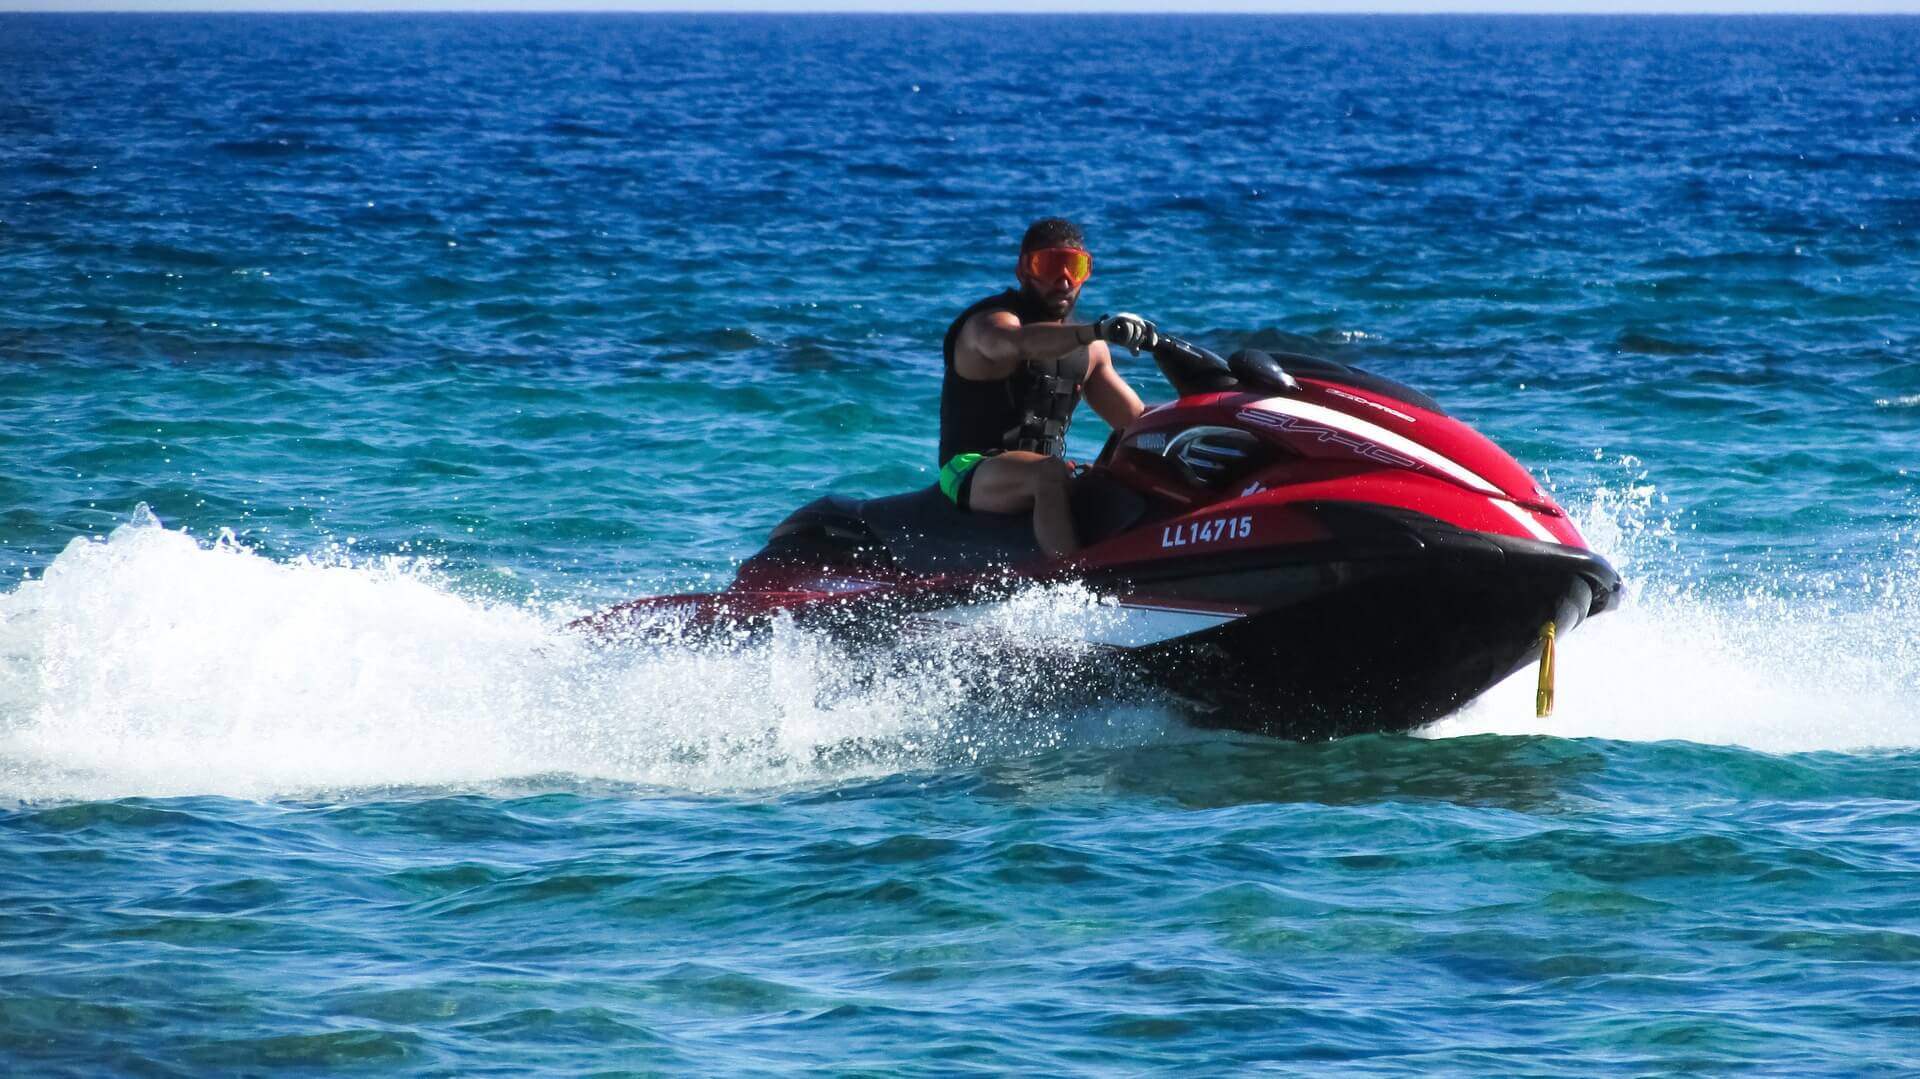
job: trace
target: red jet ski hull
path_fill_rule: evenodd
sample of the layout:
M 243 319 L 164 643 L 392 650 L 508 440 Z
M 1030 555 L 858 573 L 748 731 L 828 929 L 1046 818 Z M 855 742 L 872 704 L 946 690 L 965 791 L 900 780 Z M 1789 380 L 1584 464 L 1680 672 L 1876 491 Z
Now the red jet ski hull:
M 1183 397 L 1149 412 L 1114 439 L 1073 487 L 1075 519 L 1085 547 L 1069 565 L 1041 556 L 1027 515 L 962 513 L 934 488 L 880 499 L 823 498 L 790 515 L 722 593 L 644 598 L 583 619 L 580 626 L 605 638 L 667 615 L 680 632 L 754 632 L 783 617 L 804 628 L 876 645 L 948 630 L 978 637 L 985 623 L 1017 649 L 1072 645 L 1079 662 L 1091 651 L 1110 672 L 1171 695 L 1197 724 L 1304 740 L 1410 729 L 1444 716 L 1537 658 L 1546 625 L 1563 635 L 1616 602 L 1622 584 L 1550 497 L 1503 451 L 1413 390 L 1327 361 L 1288 356 L 1289 377 L 1270 357 L 1195 360 L 1163 350 L 1155 354 Z M 1099 598 L 1072 639 L 1050 640 L 983 616 L 1027 588 L 1072 581 Z

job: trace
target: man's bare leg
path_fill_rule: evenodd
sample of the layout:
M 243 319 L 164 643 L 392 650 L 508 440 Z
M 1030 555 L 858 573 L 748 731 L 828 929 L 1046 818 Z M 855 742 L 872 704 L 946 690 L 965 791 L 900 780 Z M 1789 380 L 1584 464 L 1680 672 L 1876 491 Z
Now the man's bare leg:
M 984 459 L 975 467 L 969 492 L 969 507 L 979 512 L 1012 513 L 1032 509 L 1035 537 L 1044 551 L 1056 559 L 1073 555 L 1080 548 L 1072 520 L 1068 489 L 1071 467 L 1060 458 L 1024 451 L 1011 451 Z

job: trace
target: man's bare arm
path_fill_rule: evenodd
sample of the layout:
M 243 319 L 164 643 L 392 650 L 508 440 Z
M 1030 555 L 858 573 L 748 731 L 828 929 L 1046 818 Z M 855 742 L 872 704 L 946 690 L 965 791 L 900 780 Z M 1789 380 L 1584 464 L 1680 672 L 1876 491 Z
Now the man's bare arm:
M 1016 316 L 1006 311 L 990 311 L 974 316 L 963 326 L 955 347 L 955 368 L 963 378 L 979 381 L 1004 380 L 1030 361 L 1054 359 L 1089 346 L 1084 338 L 1092 336 L 1089 326 L 1052 323 L 1022 325 Z
M 1114 431 L 1122 431 L 1144 412 L 1143 401 L 1116 371 L 1107 344 L 1103 342 L 1092 346 L 1091 364 L 1084 385 L 1084 396 L 1088 403 Z

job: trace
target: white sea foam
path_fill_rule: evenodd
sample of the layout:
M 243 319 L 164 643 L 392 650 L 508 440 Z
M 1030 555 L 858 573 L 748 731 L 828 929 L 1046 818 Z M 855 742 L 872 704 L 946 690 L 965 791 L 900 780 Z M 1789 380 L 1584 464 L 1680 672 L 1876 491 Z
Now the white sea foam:
M 1894 564 L 1842 573 L 1785 568 L 1769 581 L 1748 574 L 1741 585 L 1705 583 L 1682 559 L 1671 514 L 1643 472 L 1617 487 L 1602 489 L 1589 499 L 1581 524 L 1591 544 L 1623 571 L 1630 587 L 1625 605 L 1580 627 L 1558 644 L 1555 711 L 1548 719 L 1535 718 L 1536 671 L 1523 671 L 1422 733 L 1437 737 L 1487 733 L 1531 733 L 1644 741 L 1674 739 L 1785 752 L 1920 746 L 1920 606 L 1920 561 L 1910 544 Z
M 76 540 L 37 578 L 0 595 L 0 800 L 212 793 L 254 798 L 378 786 L 464 786 L 553 773 L 692 789 L 766 788 L 1019 755 L 1061 745 L 1158 738 L 1172 723 L 1155 708 L 1094 707 L 1050 701 L 1047 669 L 981 662 L 947 643 L 892 648 L 881 665 L 857 663 L 829 640 L 785 626 L 762 640 L 686 644 L 670 617 L 646 627 L 626 647 L 602 648 L 563 626 L 578 611 L 482 601 L 458 594 L 430 565 L 407 559 L 274 561 L 229 541 L 207 544 L 161 525 L 143 510 L 104 540 Z M 1093 603 L 1085 592 L 1056 590 L 1019 600 L 1004 617 L 1024 620 Z M 955 703 L 984 682 L 989 693 L 982 708 Z
M 273 560 L 230 541 L 202 542 L 140 514 L 104 540 L 77 539 L 39 576 L 0 594 L 0 800 L 212 793 L 260 798 L 373 787 L 481 787 L 549 773 L 694 790 L 763 789 L 1022 756 L 1056 747 L 1135 744 L 1195 736 L 1155 704 L 1090 703 L 1072 689 L 1080 672 L 1055 658 L 984 653 L 943 639 L 897 642 L 875 662 L 787 625 L 760 639 L 689 643 L 670 615 L 643 626 L 629 646 L 604 648 L 563 627 L 579 611 L 464 596 L 428 564 L 403 558 Z M 1426 734 L 1525 733 L 1738 744 L 1773 751 L 1920 746 L 1920 632 L 1915 621 L 1916 558 L 1848 581 L 1797 581 L 1728 595 L 1693 583 L 1654 488 L 1640 479 L 1586 499 L 1583 530 L 1634 582 L 1628 603 L 1561 640 L 1557 715 L 1534 719 L 1531 672 L 1518 675 Z M 992 641 L 995 629 L 1074 626 L 1103 614 L 1087 592 L 1059 587 L 1023 595 L 968 628 Z

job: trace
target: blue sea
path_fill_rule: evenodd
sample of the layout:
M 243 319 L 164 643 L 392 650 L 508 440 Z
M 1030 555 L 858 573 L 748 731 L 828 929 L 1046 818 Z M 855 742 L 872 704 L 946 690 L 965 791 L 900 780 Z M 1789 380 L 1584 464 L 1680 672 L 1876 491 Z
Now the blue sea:
M 21 1075 L 719 1075 L 1920 1076 L 1920 19 L 1868 18 L 0 15 L 0 1072 Z M 625 597 L 719 586 L 791 508 L 828 492 L 878 496 L 933 482 L 942 331 L 964 304 L 1007 285 L 1024 225 L 1050 213 L 1082 221 L 1097 258 L 1083 312 L 1133 310 L 1201 344 L 1314 352 L 1415 384 L 1501 443 L 1549 487 L 1629 582 L 1630 602 L 1562 639 L 1557 713 L 1536 719 L 1528 674 L 1417 733 L 1309 745 L 1194 730 L 1171 700 L 1063 698 L 1049 676 L 958 653 L 876 667 L 790 625 L 761 640 L 686 642 L 665 627 L 629 649 L 593 649 L 565 623 Z M 1070 617 L 1091 597 L 1059 586 L 1019 598 L 1020 629 Z M 1169 392 L 1142 358 L 1120 367 L 1150 401 Z M 1073 452 L 1090 457 L 1106 432 L 1084 415 Z

